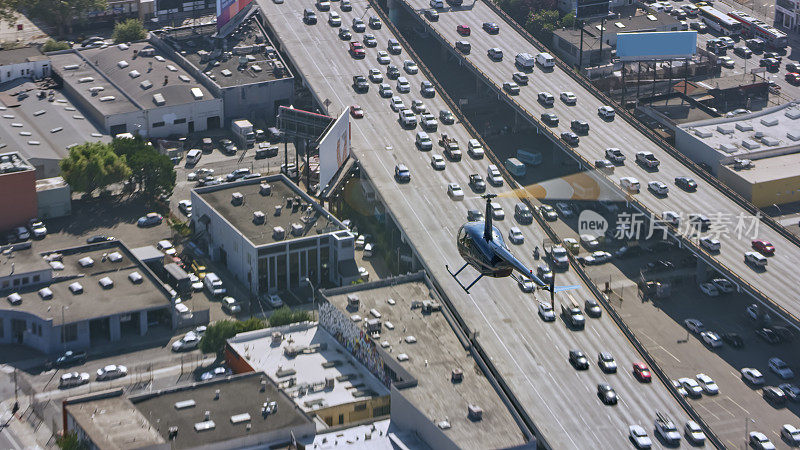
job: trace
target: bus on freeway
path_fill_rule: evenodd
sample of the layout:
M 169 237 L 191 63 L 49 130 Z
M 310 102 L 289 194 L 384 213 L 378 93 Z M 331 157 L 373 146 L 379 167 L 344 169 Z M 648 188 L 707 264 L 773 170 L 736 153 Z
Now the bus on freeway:
M 728 36 L 734 37 L 740 35 L 742 28 L 742 23 L 735 19 L 709 6 L 701 6 L 699 9 L 702 20 L 711 28 Z
M 733 11 L 727 14 L 742 24 L 742 34 L 747 36 L 757 37 L 763 39 L 767 45 L 773 48 L 779 49 L 787 47 L 788 43 L 787 35 L 783 32 L 769 25 L 763 21 L 752 16 L 742 11 Z

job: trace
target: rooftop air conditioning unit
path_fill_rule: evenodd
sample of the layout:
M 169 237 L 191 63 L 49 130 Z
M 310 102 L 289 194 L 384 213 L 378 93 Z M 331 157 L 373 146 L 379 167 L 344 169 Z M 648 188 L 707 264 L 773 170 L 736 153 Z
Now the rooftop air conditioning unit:
M 774 117 L 765 117 L 767 118 L 762 118 L 760 121 L 762 125 L 769 127 L 775 126 L 779 124 L 779 122 L 778 118 Z
M 265 223 L 266 217 L 264 213 L 260 211 L 255 211 L 253 214 L 253 222 L 256 224 L 261 224 Z
M 274 214 L 275 216 L 279 216 L 281 215 L 282 207 L 281 205 L 276 205 Z
M 259 193 L 264 196 L 267 196 L 271 194 L 271 185 L 267 183 L 262 183 L 260 186 Z
M 234 205 L 241 205 L 243 202 L 243 195 L 239 192 L 233 192 L 231 196 L 231 203 Z
M 153 95 L 153 101 L 157 106 L 161 106 L 165 105 L 166 102 L 164 97 L 161 93 L 157 93 Z
M 202 99 L 204 95 L 201 89 L 196 87 L 195 88 L 191 88 L 191 93 L 194 99 L 196 100 L 200 100 Z
M 753 150 L 759 148 L 760 144 L 757 142 L 752 140 L 746 139 L 742 141 L 742 146 L 743 146 L 749 150 Z
M 280 240 L 284 239 L 285 235 L 285 231 L 283 227 L 277 226 L 273 228 L 273 236 L 276 240 Z
M 137 70 L 133 70 L 129 72 L 129 76 L 132 78 L 136 78 L 140 76 L 141 74 Z
M 744 132 L 751 131 L 754 129 L 753 128 L 752 124 L 745 122 L 740 122 L 735 125 L 736 129 Z
M 117 64 L 119 68 L 123 69 L 129 66 L 129 64 L 127 61 L 123 60 L 120 61 L 119 60 Z
M 297 236 L 301 236 L 303 232 L 304 228 L 302 224 L 297 223 L 293 223 L 291 226 L 292 231 L 290 232 L 294 235 Z

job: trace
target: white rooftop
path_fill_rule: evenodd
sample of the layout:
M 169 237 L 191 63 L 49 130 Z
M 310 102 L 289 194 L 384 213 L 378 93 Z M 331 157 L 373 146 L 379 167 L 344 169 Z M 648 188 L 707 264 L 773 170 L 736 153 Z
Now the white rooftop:
M 724 157 L 737 157 L 751 159 L 755 159 L 800 151 L 800 103 L 793 102 L 753 113 L 731 117 L 718 118 L 683 124 L 679 126 L 696 139 L 704 143 L 718 152 Z
M 413 432 L 399 429 L 388 419 L 335 431 L 329 433 L 317 434 L 314 440 L 310 445 L 306 445 L 306 449 L 318 449 L 322 450 L 344 448 L 356 450 L 395 450 L 399 448 L 413 449 L 430 449 L 427 445 L 418 438 Z
M 388 389 L 365 368 L 325 330 L 312 323 L 302 323 L 282 327 L 272 328 L 239 334 L 228 341 L 231 347 L 257 371 L 263 371 L 306 412 L 367 399 L 373 397 L 390 395 Z M 280 331 L 283 337 L 278 345 L 273 344 L 272 335 L 274 331 Z M 325 389 L 326 379 L 334 379 L 333 389 Z M 293 377 L 297 382 L 290 388 L 288 381 Z M 286 355 L 292 351 L 296 350 L 296 356 Z

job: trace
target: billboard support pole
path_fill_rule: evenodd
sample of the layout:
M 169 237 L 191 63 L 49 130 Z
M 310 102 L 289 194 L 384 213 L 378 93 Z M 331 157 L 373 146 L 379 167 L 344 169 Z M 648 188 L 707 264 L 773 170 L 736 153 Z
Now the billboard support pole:
M 582 69 L 583 49 L 583 32 L 584 34 L 583 25 L 583 21 L 579 21 L 580 33 L 580 46 L 579 59 L 579 63 L 578 67 L 579 73 Z
M 311 147 L 307 141 L 305 150 L 306 162 L 306 171 L 307 175 L 306 180 L 306 190 L 308 194 L 312 193 L 310 182 L 310 149 Z
M 654 75 L 653 80 L 653 84 L 651 98 L 651 105 L 653 101 L 653 97 L 655 96 L 655 91 L 657 79 L 657 67 L 658 61 L 654 61 L 653 66 Z
M 637 81 L 636 98 L 638 99 L 640 94 L 640 90 L 641 70 L 641 61 L 637 61 L 638 70 L 637 77 Z
M 600 44 L 599 48 L 600 56 L 600 61 L 603 61 L 602 51 L 603 43 L 603 38 L 604 26 L 605 18 L 604 16 L 601 20 L 600 35 Z
M 688 62 L 689 62 L 688 58 L 686 59 L 685 60 L 684 81 L 684 96 L 688 95 L 687 94 L 688 76 Z
M 626 84 L 625 76 L 626 74 L 625 62 L 623 60 L 622 65 L 622 70 L 621 68 L 622 76 L 622 89 L 621 104 L 624 110 L 625 106 L 625 102 Z

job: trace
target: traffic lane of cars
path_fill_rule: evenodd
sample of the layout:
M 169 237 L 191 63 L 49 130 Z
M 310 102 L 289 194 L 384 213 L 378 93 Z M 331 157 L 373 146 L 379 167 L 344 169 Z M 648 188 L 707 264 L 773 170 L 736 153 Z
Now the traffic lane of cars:
M 509 298 L 516 298 L 520 295 L 518 289 L 513 281 L 507 279 L 501 281 L 503 282 L 500 286 L 500 290 L 509 290 Z M 452 232 L 455 231 L 444 230 L 440 233 L 436 233 L 436 226 L 434 221 L 431 225 L 426 232 L 432 232 L 436 234 L 441 235 L 442 239 L 446 239 L 448 241 L 452 240 Z M 447 261 L 447 259 L 454 258 L 458 258 L 455 252 L 447 252 L 451 254 L 446 256 L 446 258 L 441 258 L 445 256 L 444 254 L 439 255 L 440 257 L 434 258 L 445 263 L 452 263 L 451 261 Z M 454 223 L 453 229 L 455 229 L 462 221 L 459 214 L 453 214 L 454 218 L 452 222 Z M 508 312 L 500 314 L 501 317 L 507 317 L 514 314 L 513 310 Z M 376 179 L 375 181 L 379 183 L 387 184 L 385 180 L 380 180 Z M 504 209 L 508 209 L 513 206 L 513 203 L 509 202 L 511 204 L 507 204 Z M 620 341 L 619 336 L 614 336 L 616 337 L 610 338 L 612 340 Z M 592 391 L 586 391 L 594 394 L 594 384 L 591 385 Z M 566 354 L 562 352 L 558 359 L 563 359 L 563 355 Z M 626 350 L 620 350 L 619 354 L 624 354 Z M 443 191 L 439 191 L 442 192 L 436 195 L 442 195 L 445 199 Z M 644 416 L 648 416 L 652 413 L 648 411 Z M 460 210 L 463 215 L 466 208 Z M 347 77 L 341 77 L 341 79 L 346 80 L 349 78 Z M 366 111 L 367 117 L 369 117 L 369 110 Z M 532 310 L 532 315 L 535 315 L 535 309 Z M 416 152 L 418 151 L 412 148 L 411 152 Z M 447 170 L 444 172 L 446 173 L 452 165 L 449 165 Z M 560 395 L 569 395 L 568 391 L 566 394 L 562 393 Z M 476 202 L 478 205 L 483 206 L 480 202 Z M 411 185 L 415 187 L 414 185 L 414 181 L 413 179 Z M 592 398 L 593 403 L 597 398 Z M 365 58 L 365 59 L 369 59 L 369 55 Z M 615 430 L 615 432 L 619 433 L 619 430 Z M 460 209 L 459 207 L 455 207 L 455 209 Z M 438 228 L 441 228 L 441 225 L 438 225 Z M 632 349 L 628 349 L 627 351 L 632 351 Z M 389 126 L 395 126 L 394 124 Z M 370 130 L 364 130 L 368 132 Z M 659 403 L 657 401 L 653 403 Z M 459 203 L 457 202 L 451 202 L 454 203 Z M 464 161 L 462 159 L 462 164 Z M 408 233 L 408 230 L 405 231 Z M 559 385 L 560 383 L 555 384 Z M 370 152 L 368 155 L 372 153 Z M 441 260 L 445 259 L 445 261 Z

